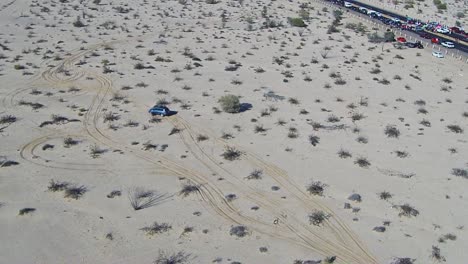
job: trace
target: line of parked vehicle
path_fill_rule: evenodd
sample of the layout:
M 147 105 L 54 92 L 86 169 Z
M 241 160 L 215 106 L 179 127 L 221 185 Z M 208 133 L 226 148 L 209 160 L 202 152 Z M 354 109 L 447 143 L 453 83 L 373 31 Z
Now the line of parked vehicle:
M 372 18 L 378 20 L 391 27 L 414 32 L 420 36 L 421 38 L 428 39 L 434 44 L 439 44 L 450 49 L 455 48 L 468 53 L 468 32 L 465 32 L 461 27 L 448 27 L 435 22 L 427 22 L 427 23 L 411 18 L 407 16 L 403 16 L 362 3 L 352 0 L 326 0 L 335 4 L 340 5 L 357 12 L 367 15 Z M 405 44 L 408 46 L 421 48 L 422 44 L 419 42 Z M 397 42 L 408 43 L 400 38 Z

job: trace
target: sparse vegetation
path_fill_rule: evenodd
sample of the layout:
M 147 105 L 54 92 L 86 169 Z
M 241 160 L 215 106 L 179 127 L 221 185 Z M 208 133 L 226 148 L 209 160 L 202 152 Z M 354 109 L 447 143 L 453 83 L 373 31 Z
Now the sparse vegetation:
M 251 179 L 253 179 L 258 180 L 262 178 L 263 172 L 264 171 L 260 170 L 256 169 L 257 170 L 252 171 L 246 178 L 250 180 Z
M 242 154 L 242 152 L 233 147 L 229 146 L 227 146 L 222 154 L 222 157 L 227 160 L 232 161 L 239 159 Z
M 308 219 L 309 217 L 309 223 L 316 226 L 319 226 L 331 216 L 322 211 L 318 210 L 315 211 L 309 214 Z
M 186 197 L 193 193 L 197 193 L 200 192 L 200 186 L 192 183 L 190 182 L 183 184 L 181 191 L 178 193 L 184 197 Z
M 230 235 L 232 236 L 243 237 L 247 235 L 248 235 L 248 231 L 247 227 L 246 227 L 242 225 L 239 225 L 231 227 L 230 231 Z
M 222 109 L 224 111 L 228 113 L 239 113 L 241 109 L 241 105 L 238 97 L 234 95 L 225 95 L 220 98 L 218 102 L 219 102 Z
M 181 251 L 176 253 L 170 254 L 163 251 L 160 251 L 158 256 L 156 260 L 152 263 L 157 264 L 181 264 L 188 263 L 191 257 L 191 254 L 188 254 L 183 251 Z M 206 1 L 211 1 L 209 0 L 208 0 Z
M 419 216 L 419 211 L 415 209 L 415 208 L 408 204 L 404 204 L 396 207 L 400 210 L 399 216 L 401 217 L 402 216 L 410 217 L 414 216 L 415 218 L 418 214 Z
M 384 132 L 385 132 L 385 135 L 390 138 L 398 138 L 400 136 L 400 132 L 396 126 L 392 125 L 387 125 Z
M 168 198 L 167 194 L 161 194 L 156 191 L 152 190 L 148 190 L 141 187 L 135 187 L 137 188 L 133 188 L 129 189 L 128 194 L 128 198 L 133 209 L 136 210 L 140 210 L 155 206 L 163 201 Z
M 307 186 L 307 190 L 310 194 L 315 195 L 322 196 L 326 186 L 328 186 L 327 185 L 319 181 L 313 181 L 312 183 Z
M 167 223 L 161 223 L 155 222 L 151 225 L 146 227 L 141 228 L 140 230 L 145 232 L 147 234 L 145 235 L 151 236 L 167 232 L 171 229 L 172 229 L 172 226 Z

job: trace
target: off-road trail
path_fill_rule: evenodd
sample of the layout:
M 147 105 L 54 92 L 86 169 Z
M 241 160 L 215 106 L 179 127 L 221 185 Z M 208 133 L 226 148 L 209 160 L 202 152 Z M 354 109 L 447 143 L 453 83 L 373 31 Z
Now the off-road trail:
M 224 168 L 217 157 L 213 157 L 195 139 L 196 135 L 202 131 L 197 130 L 180 116 L 167 117 L 165 122 L 170 122 L 175 126 L 183 129 L 180 135 L 181 142 L 207 171 L 225 177 L 226 181 L 244 198 L 268 211 L 272 219 L 259 219 L 244 213 L 226 200 L 221 189 L 212 178 L 203 173 L 183 165 L 166 157 L 162 154 L 158 155 L 150 154 L 137 148 L 120 143 L 117 139 L 113 139 L 102 126 L 102 109 L 107 107 L 113 88 L 110 79 L 94 71 L 77 68 L 75 64 L 87 54 L 111 43 L 104 43 L 89 46 L 70 55 L 57 65 L 42 72 L 38 81 L 45 82 L 51 86 L 63 87 L 72 86 L 81 88 L 82 81 L 86 79 L 93 81 L 94 85 L 83 88 L 94 95 L 84 116 L 82 123 L 83 133 L 77 128 L 73 131 L 54 129 L 54 133 L 48 129 L 44 129 L 45 136 L 39 137 L 24 145 L 21 151 L 21 157 L 34 164 L 55 169 L 78 170 L 94 170 L 99 171 L 102 164 L 90 164 L 67 162 L 62 162 L 58 160 L 47 160 L 34 154 L 36 148 L 55 138 L 65 138 L 71 135 L 88 138 L 98 144 L 116 150 L 122 150 L 128 155 L 132 155 L 147 162 L 149 166 L 163 169 L 178 177 L 185 177 L 200 186 L 199 193 L 202 202 L 211 210 L 223 218 L 234 224 L 242 224 L 257 232 L 276 238 L 286 240 L 325 256 L 337 256 L 339 263 L 379 263 L 348 226 L 328 207 L 318 198 L 311 197 L 289 179 L 287 173 L 274 165 L 264 161 L 253 153 L 237 146 L 243 150 L 242 158 L 264 170 L 266 174 L 271 176 L 280 187 L 288 191 L 290 197 L 306 212 L 321 210 L 330 215 L 322 227 L 317 227 L 309 225 L 306 218 L 298 218 L 295 213 L 282 204 L 282 200 L 272 195 L 256 189 L 245 183 L 239 175 Z M 11 93 L 4 101 L 10 108 L 14 103 L 14 96 L 31 88 L 23 88 Z M 213 136 L 213 144 L 224 145 L 230 144 Z M 272 223 L 275 218 L 280 219 L 278 226 Z M 118 45 L 117 40 L 111 44 Z

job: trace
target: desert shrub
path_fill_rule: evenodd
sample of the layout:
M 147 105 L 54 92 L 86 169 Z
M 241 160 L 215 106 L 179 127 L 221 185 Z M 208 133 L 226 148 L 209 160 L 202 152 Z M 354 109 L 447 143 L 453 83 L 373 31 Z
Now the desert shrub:
M 146 227 L 141 228 L 140 230 L 145 232 L 148 236 L 151 236 L 162 233 L 167 232 L 171 229 L 172 229 L 172 226 L 166 223 L 161 223 L 155 222 L 151 225 Z
M 225 198 L 228 202 L 232 202 L 233 200 L 237 199 L 237 195 L 235 194 L 227 194 L 225 197 Z
M 242 225 L 237 225 L 239 226 L 235 226 L 231 227 L 230 231 L 230 235 L 232 236 L 243 237 L 247 235 L 248 235 L 248 231 L 247 227 L 246 227 Z
M 453 168 L 451 174 L 452 172 L 452 175 L 465 178 L 468 179 L 468 171 L 467 169 L 457 168 Z
M 198 142 L 205 141 L 209 139 L 208 136 L 204 135 L 200 135 L 202 134 L 198 135 L 196 139 L 197 141 Z
M 135 210 L 139 210 L 147 208 L 152 207 L 160 203 L 167 198 L 167 194 L 161 194 L 156 191 L 152 190 L 147 190 L 141 187 L 135 187 L 137 188 L 133 188 L 128 191 L 128 198 L 133 209 Z
M 404 257 L 406 258 L 394 258 L 391 263 L 392 264 L 414 264 L 415 260 L 415 259 L 408 258 Z
M 408 152 L 404 151 L 401 151 L 397 150 L 396 152 L 395 150 L 395 155 L 396 153 L 397 157 L 401 158 L 405 158 L 408 157 L 409 153 L 408 155 Z
M 64 141 L 64 146 L 68 148 L 69 147 L 75 145 L 76 145 L 80 142 L 79 141 L 72 139 L 74 138 L 69 137 L 67 138 L 65 138 Z
M 79 15 L 76 20 L 73 22 L 73 26 L 76 27 L 84 27 L 86 26 L 81 20 Z
M 299 100 L 295 98 L 289 98 L 288 101 L 290 104 L 297 105 L 299 104 Z
M 408 217 L 415 216 L 419 215 L 419 211 L 412 207 L 412 206 L 408 204 L 404 204 L 396 207 L 400 210 L 399 217 L 404 216 Z
M 111 199 L 118 196 L 121 196 L 122 192 L 119 190 L 114 190 L 110 192 L 106 197 Z
M 13 123 L 17 121 L 17 118 L 15 116 L 9 115 L 5 115 L 0 117 L 0 124 L 9 124 Z
M 310 194 L 315 195 L 322 196 L 326 186 L 328 186 L 327 185 L 319 181 L 313 181 L 307 186 L 307 190 Z
M 356 159 L 354 163 L 358 165 L 359 167 L 366 168 L 370 166 L 372 164 L 366 159 L 368 158 L 360 157 Z
M 254 128 L 254 132 L 257 133 L 263 133 L 267 131 L 268 130 L 264 128 L 263 125 L 256 125 Z
M 421 122 L 420 120 L 420 124 L 426 127 L 431 127 L 431 122 L 425 119 L 424 118 Z
M 120 120 L 118 119 L 120 118 L 118 114 L 111 112 L 106 112 L 104 115 L 103 120 L 104 118 L 104 122 L 108 122 Z
M 34 208 L 24 208 L 20 210 L 19 211 L 19 215 L 24 215 L 32 213 L 36 211 L 36 209 Z
M 200 192 L 200 186 L 189 182 L 190 183 L 185 183 L 182 187 L 181 191 L 178 193 L 184 197 L 186 197 L 191 194 Z
M 62 182 L 51 180 L 50 180 L 48 188 L 48 190 L 52 192 L 63 191 L 67 189 L 67 188 L 70 184 L 67 182 Z
M 170 135 L 168 136 L 176 134 L 180 133 L 181 129 L 177 128 L 178 127 L 173 127 L 168 135 Z
M 309 221 L 309 223 L 315 225 L 315 226 L 319 226 L 331 216 L 322 211 L 318 210 L 316 210 L 308 215 Z
M 464 131 L 460 126 L 456 125 L 448 125 L 447 127 L 451 132 L 459 134 L 464 132 Z
M 440 250 L 441 249 L 436 246 L 432 246 L 432 250 L 431 257 L 439 262 L 445 262 L 445 257 L 442 256 Z
M 238 97 L 234 95 L 224 95 L 226 96 L 222 96 L 218 101 L 219 102 L 221 107 L 223 110 L 224 111 L 228 113 L 239 113 L 241 109 L 241 105 Z
M 390 137 L 397 138 L 400 136 L 400 131 L 395 126 L 391 125 L 387 125 L 384 131 L 385 135 L 390 138 Z
M 171 254 L 165 253 L 167 252 L 160 251 L 158 256 L 156 260 L 152 263 L 157 264 L 181 264 L 188 263 L 189 260 L 191 255 L 186 253 L 183 251 Z
M 288 21 L 291 26 L 298 27 L 305 27 L 307 26 L 302 18 L 294 18 L 290 17 L 289 19 L 288 17 Z
M 221 156 L 225 159 L 231 161 L 238 159 L 239 159 L 242 154 L 242 152 L 233 147 L 227 146 Z
M 386 200 L 392 198 L 392 194 L 386 191 L 381 191 L 383 192 L 378 193 L 379 198 L 382 200 Z
M 318 145 L 320 141 L 320 137 L 319 137 L 315 135 L 309 135 L 309 140 L 310 144 L 312 144 L 314 146 Z
M 372 33 L 371 33 L 367 35 L 368 39 L 369 42 L 374 43 L 379 43 L 385 41 L 385 38 L 377 33 L 378 32 L 374 32 Z
M 363 144 L 367 144 L 368 142 L 368 138 L 364 136 L 357 136 L 359 137 L 355 140 L 358 142 Z
M 69 198 L 77 200 L 83 196 L 87 191 L 87 189 L 86 187 L 82 185 L 81 186 L 75 185 L 71 185 L 73 186 L 67 186 L 66 190 L 65 188 L 65 192 L 64 196 L 65 198 Z
M 348 158 L 352 157 L 352 155 L 349 151 L 342 149 L 341 148 L 338 152 L 338 156 L 341 158 Z
M 359 113 L 352 113 L 351 118 L 353 122 L 358 121 L 366 117 L 363 114 Z
M 262 178 L 263 172 L 262 170 L 257 169 L 253 171 L 245 178 L 250 179 L 255 179 L 257 180 Z
M 95 144 L 90 147 L 90 154 L 92 158 L 97 158 L 102 154 L 106 152 L 106 150 L 102 149 L 98 146 Z
M 0 157 L 0 167 L 7 167 L 19 165 L 19 162 L 18 162 L 11 160 L 8 159 L 4 157 Z

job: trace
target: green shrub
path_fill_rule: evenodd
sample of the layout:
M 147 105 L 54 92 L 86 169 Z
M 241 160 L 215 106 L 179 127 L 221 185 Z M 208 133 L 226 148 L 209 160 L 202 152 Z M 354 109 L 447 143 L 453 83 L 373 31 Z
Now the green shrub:
M 221 107 L 223 110 L 224 111 L 228 113 L 236 113 L 240 112 L 241 108 L 241 105 L 238 97 L 234 95 L 225 95 L 220 98 L 218 102 L 219 102 Z
M 290 25 L 297 27 L 305 27 L 307 26 L 302 18 L 288 18 L 288 23 L 289 21 Z

